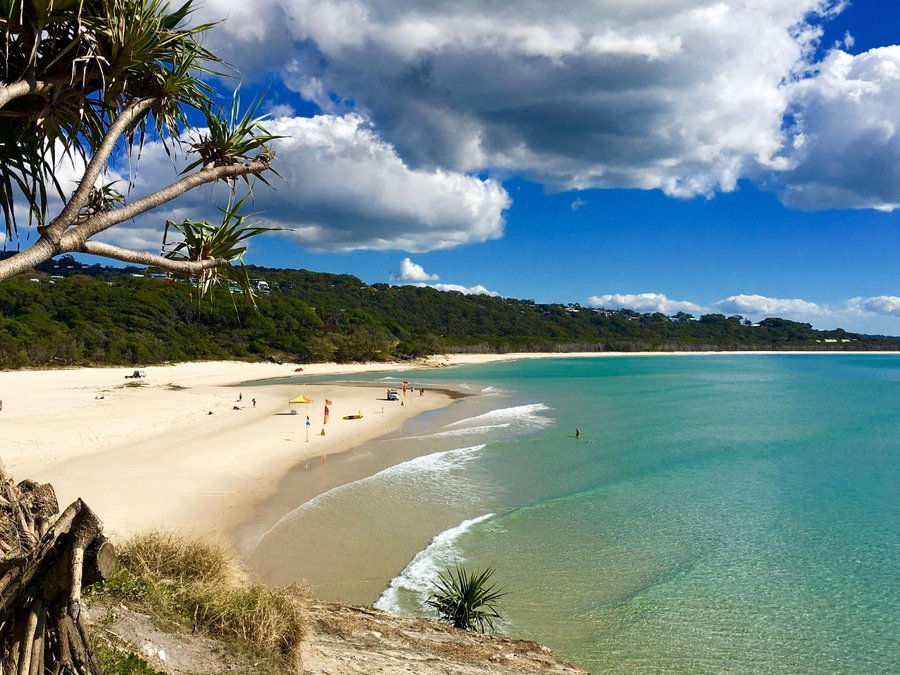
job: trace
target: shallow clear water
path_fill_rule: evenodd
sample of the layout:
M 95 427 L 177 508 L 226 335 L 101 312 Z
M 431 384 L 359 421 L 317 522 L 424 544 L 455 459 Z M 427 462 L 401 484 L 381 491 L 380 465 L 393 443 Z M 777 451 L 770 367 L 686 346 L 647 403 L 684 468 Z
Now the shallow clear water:
M 303 532 L 340 531 L 329 556 L 368 556 L 378 562 L 366 588 L 377 588 L 393 577 L 376 606 L 400 612 L 420 614 L 436 572 L 459 561 L 470 567 L 494 566 L 498 584 L 510 592 L 502 604 L 504 632 L 545 642 L 564 657 L 593 672 L 834 672 L 883 673 L 900 671 L 900 357 L 885 355 L 716 355 L 518 361 L 408 375 L 436 386 L 445 382 L 491 393 L 419 423 L 390 445 L 428 445 L 432 453 L 331 492 L 292 514 L 261 545 L 261 552 L 303 541 Z

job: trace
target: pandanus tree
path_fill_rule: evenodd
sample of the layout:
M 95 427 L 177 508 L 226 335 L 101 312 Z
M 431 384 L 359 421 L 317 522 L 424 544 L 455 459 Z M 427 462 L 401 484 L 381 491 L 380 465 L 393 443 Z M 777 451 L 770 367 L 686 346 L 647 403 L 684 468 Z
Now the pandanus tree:
M 214 24 L 191 24 L 192 0 L 174 9 L 162 0 L 0 0 L 0 40 L 4 58 L 0 67 L 0 208 L 5 228 L 5 249 L 16 243 L 17 253 L 0 261 L 0 281 L 63 253 L 87 253 L 208 279 L 227 278 L 244 251 L 247 238 L 265 230 L 234 213 L 243 200 L 231 199 L 221 226 L 186 221 L 168 229 L 183 235 L 185 245 L 170 241 L 160 255 L 96 241 L 94 237 L 203 185 L 224 182 L 234 188 L 238 181 L 264 180 L 275 158 L 267 144 L 274 139 L 251 110 L 242 114 L 236 102 L 223 111 L 212 104 L 213 90 L 203 79 L 224 70 L 221 60 L 202 46 L 199 37 Z M 123 155 L 135 160 L 148 137 L 161 142 L 170 155 L 182 148 L 191 159 L 171 183 L 130 201 L 105 179 L 112 158 Z M 59 184 L 54 171 L 63 158 L 84 169 L 75 188 Z M 191 120 L 206 120 L 205 128 L 195 129 Z M 53 214 L 48 212 L 58 197 L 62 204 Z M 214 245 L 194 245 L 199 241 L 211 241 Z

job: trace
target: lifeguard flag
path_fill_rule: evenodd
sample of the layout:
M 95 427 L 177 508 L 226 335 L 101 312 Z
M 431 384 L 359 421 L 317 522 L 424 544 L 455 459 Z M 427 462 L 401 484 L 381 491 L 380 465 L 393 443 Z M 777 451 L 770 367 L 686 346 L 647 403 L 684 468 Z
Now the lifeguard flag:
M 330 411 L 327 404 L 324 408 L 324 419 L 323 424 L 327 424 L 330 412 Z

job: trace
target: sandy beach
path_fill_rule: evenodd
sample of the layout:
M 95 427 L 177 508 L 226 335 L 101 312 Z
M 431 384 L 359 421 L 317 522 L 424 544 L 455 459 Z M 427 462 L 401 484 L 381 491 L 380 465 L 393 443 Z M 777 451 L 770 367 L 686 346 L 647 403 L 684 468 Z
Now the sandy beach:
M 120 537 L 148 529 L 173 530 L 225 540 L 253 507 L 272 493 L 285 473 L 301 462 L 342 451 L 401 428 L 406 420 L 425 411 L 447 405 L 453 400 L 443 392 L 429 391 L 426 396 L 407 396 L 402 403 L 386 401 L 384 387 L 329 385 L 235 385 L 262 379 L 325 374 L 344 375 L 399 367 L 388 364 L 343 365 L 329 364 L 305 366 L 301 374 L 294 365 L 205 362 L 143 368 L 146 377 L 130 380 L 131 367 L 0 372 L 0 457 L 14 480 L 32 479 L 53 484 L 62 507 L 81 496 L 103 519 L 107 533 Z M 289 401 L 302 393 L 314 403 L 290 406 Z M 323 425 L 325 399 L 331 400 L 329 422 Z M 344 415 L 360 415 L 363 419 L 343 420 Z

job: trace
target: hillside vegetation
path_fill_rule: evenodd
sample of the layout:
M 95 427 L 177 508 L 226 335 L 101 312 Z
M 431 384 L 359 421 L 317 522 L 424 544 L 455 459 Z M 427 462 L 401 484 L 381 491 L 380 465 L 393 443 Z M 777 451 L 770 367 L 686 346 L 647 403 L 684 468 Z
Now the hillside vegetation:
M 900 348 L 900 339 L 812 329 L 810 325 L 771 317 L 754 326 L 740 316 L 642 314 L 629 310 L 608 311 L 577 306 L 469 295 L 413 286 L 367 285 L 354 276 L 250 267 L 250 276 L 267 281 L 271 292 L 256 297 L 256 310 L 247 296 L 221 288 L 198 304 L 195 290 L 186 280 L 131 276 L 141 270 L 83 266 L 67 257 L 39 271 L 19 276 L 0 285 L 0 368 L 97 364 L 140 364 L 172 360 L 221 359 L 269 359 L 304 362 L 388 361 L 451 352 L 571 351 L 786 350 L 879 350 Z

